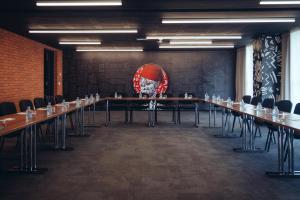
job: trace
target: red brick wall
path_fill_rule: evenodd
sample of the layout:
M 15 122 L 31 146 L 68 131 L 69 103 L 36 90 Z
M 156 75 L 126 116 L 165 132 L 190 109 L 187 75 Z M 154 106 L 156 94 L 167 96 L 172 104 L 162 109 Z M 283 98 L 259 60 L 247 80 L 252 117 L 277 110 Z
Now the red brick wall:
M 54 72 L 55 80 L 55 94 L 62 94 L 62 57 L 63 55 L 61 51 L 40 43 L 8 31 L 0 28 L 0 102 L 7 101 L 15 102 L 16 107 L 18 108 L 19 99 L 31 99 L 44 96 L 44 49 L 46 48 L 55 51 L 55 59 L 56 59 Z

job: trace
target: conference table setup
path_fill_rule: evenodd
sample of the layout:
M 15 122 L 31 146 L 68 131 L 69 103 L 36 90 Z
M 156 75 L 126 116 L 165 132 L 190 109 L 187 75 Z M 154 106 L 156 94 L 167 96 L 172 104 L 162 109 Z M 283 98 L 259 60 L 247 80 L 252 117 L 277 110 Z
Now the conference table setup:
M 0 12 L 0 200 L 29 199 L 74 199 L 147 200 L 250 199 L 294 200 L 299 198 L 300 157 L 300 78 L 300 0 L 88 0 L 9 0 L 1 2 Z
M 45 108 L 40 108 L 30 111 L 30 119 L 25 111 L 0 117 L 0 135 L 1 137 L 18 132 L 20 133 L 20 164 L 18 168 L 11 170 L 11 172 L 30 173 L 44 173 L 48 168 L 39 168 L 37 164 L 37 125 L 46 122 L 53 121 L 54 125 L 54 139 L 53 150 L 72 151 L 74 147 L 67 146 L 66 142 L 67 132 L 66 134 L 67 118 L 67 114 L 75 112 L 75 122 L 76 124 L 75 133 L 70 136 L 74 136 L 85 137 L 85 127 L 89 127 L 85 125 L 85 107 L 89 108 L 88 116 L 93 115 L 89 107 L 94 106 L 99 100 L 82 99 L 77 102 L 76 101 L 66 102 L 52 106 L 50 111 Z

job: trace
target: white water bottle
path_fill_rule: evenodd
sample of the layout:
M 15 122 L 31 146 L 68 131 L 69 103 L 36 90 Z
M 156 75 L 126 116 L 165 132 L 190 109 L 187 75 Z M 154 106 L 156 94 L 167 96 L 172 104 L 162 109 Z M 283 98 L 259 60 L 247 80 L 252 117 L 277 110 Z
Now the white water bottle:
M 26 112 L 26 120 L 27 122 L 32 119 L 32 112 L 30 106 L 28 106 Z
M 96 101 L 98 102 L 100 99 L 100 97 L 98 93 L 96 93 Z
M 116 91 L 114 94 L 114 98 L 118 98 L 118 95 Z
M 48 116 L 52 114 L 52 107 L 50 102 L 49 102 L 46 108 L 47 113 L 47 117 Z
M 76 108 L 79 108 L 80 106 L 80 100 L 78 96 L 76 99 Z
M 189 93 L 185 92 L 184 97 L 186 100 L 188 98 L 188 94 Z

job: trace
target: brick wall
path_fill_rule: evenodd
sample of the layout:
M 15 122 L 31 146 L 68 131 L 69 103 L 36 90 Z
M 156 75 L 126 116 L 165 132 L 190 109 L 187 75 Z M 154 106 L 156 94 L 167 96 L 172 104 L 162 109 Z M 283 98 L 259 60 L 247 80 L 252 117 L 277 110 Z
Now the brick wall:
M 63 55 L 61 51 L 24 37 L 0 28 L 0 102 L 7 101 L 15 102 L 18 109 L 19 99 L 31 99 L 44 96 L 44 49 L 46 48 L 55 51 L 55 60 L 56 58 L 54 73 L 55 79 L 55 94 L 62 94 L 62 57 Z

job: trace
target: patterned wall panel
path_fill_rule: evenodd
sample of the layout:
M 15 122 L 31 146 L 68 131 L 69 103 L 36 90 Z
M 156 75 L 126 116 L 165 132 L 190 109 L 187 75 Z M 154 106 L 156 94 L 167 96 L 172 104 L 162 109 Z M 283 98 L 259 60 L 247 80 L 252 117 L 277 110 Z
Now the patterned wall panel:
M 263 35 L 254 41 L 254 95 L 259 96 L 263 98 L 273 98 L 277 99 L 280 94 L 281 74 L 281 39 L 280 35 Z
M 76 96 L 83 96 L 89 93 L 94 93 L 100 90 L 102 95 L 111 95 L 116 91 L 121 91 L 131 95 L 134 93 L 132 79 L 137 69 L 145 63 L 154 63 L 160 66 L 165 70 L 169 77 L 169 85 L 167 93 L 171 93 L 175 95 L 186 92 L 192 92 L 202 97 L 207 90 L 212 96 L 212 93 L 218 94 L 225 98 L 229 96 L 234 98 L 235 84 L 235 50 L 219 50 L 217 51 L 179 51 L 143 52 L 139 53 L 127 52 L 120 53 L 92 52 L 80 53 L 72 51 L 64 51 L 64 96 L 71 98 L 76 98 Z

